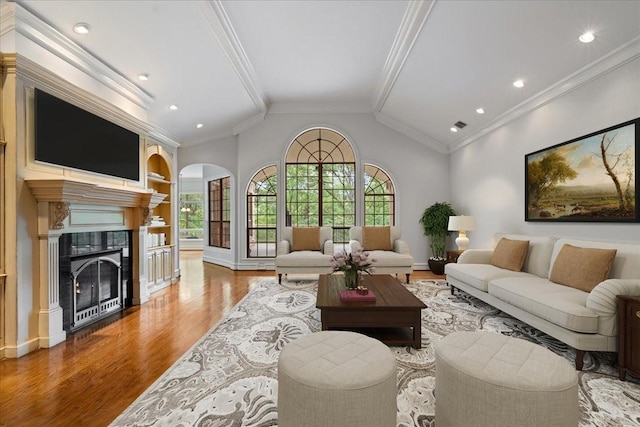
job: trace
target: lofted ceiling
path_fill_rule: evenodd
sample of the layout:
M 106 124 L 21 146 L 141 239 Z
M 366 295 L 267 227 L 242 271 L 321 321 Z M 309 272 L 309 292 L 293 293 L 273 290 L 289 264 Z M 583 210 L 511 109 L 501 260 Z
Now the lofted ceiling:
M 148 96 L 148 121 L 171 139 L 185 146 L 238 133 L 263 120 L 266 114 L 287 112 L 370 113 L 380 122 L 445 153 L 472 141 L 501 123 L 515 118 L 524 105 L 538 105 L 549 97 L 580 84 L 576 76 L 623 49 L 640 44 L 640 1 L 579 1 L 500 1 L 312 0 L 210 1 L 48 0 L 16 0 L 18 4 L 96 58 Z M 91 26 L 87 35 L 74 34 L 71 27 L 81 21 Z M 587 30 L 595 31 L 596 39 L 590 44 L 581 43 L 577 38 Z M 449 130 L 458 120 L 468 124 L 455 134 Z M 518 89 L 511 84 L 520 78 L 525 87 Z M 140 73 L 149 73 L 147 82 L 137 79 Z M 168 108 L 173 103 L 179 107 L 174 112 Z M 486 113 L 475 113 L 480 106 Z

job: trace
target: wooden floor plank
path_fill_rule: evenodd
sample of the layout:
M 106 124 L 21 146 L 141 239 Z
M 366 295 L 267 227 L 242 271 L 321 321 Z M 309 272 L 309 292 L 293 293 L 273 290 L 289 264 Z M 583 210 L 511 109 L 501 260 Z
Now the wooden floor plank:
M 275 277 L 274 271 L 235 271 L 202 262 L 202 251 L 183 251 L 180 255 L 182 277 L 178 283 L 152 295 L 149 302 L 126 310 L 68 336 L 66 341 L 50 349 L 41 349 L 18 359 L 4 359 L 0 361 L 0 426 L 106 426 L 111 422 L 234 306 L 266 276 Z M 413 273 L 412 278 L 443 278 L 424 271 Z

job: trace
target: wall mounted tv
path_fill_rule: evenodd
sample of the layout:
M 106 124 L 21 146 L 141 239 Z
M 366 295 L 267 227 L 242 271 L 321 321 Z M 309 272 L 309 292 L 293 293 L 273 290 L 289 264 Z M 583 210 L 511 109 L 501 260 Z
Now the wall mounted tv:
M 73 168 L 125 179 L 140 181 L 140 140 L 139 135 L 38 89 L 35 89 L 35 160 L 61 166 Z

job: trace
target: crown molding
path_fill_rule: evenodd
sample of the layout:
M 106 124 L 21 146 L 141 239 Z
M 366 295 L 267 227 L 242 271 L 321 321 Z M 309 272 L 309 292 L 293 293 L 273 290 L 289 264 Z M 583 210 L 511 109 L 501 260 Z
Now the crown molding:
M 371 106 L 366 103 L 336 103 L 332 104 L 314 103 L 275 103 L 270 105 L 268 113 L 271 114 L 370 114 L 372 111 Z
M 437 0 L 423 1 L 410 1 L 389 53 L 380 76 L 372 99 L 373 111 L 378 112 L 382 110 L 393 87 L 434 5 Z
M 7 2 L 2 0 L 0 2 L 0 36 L 3 36 L 11 31 L 15 29 L 15 3 L 11 2 Z
M 236 126 L 232 130 L 232 134 L 237 135 L 261 122 L 265 120 L 265 113 L 258 113 Z
M 259 111 L 266 113 L 267 107 L 266 97 L 260 87 L 257 78 L 255 71 L 225 11 L 221 1 L 217 0 L 211 0 L 197 3 L 205 17 L 236 73 L 239 77 L 247 92 L 250 97 Z
M 112 122 L 141 134 L 147 134 L 153 130 L 153 127 L 147 123 L 131 115 L 110 103 L 80 88 L 65 80 L 38 64 L 24 56 L 16 55 L 16 75 L 34 86 L 44 90 L 53 95 Z
M 376 121 L 394 130 L 419 142 L 443 154 L 449 154 L 450 152 L 449 147 L 445 144 L 393 118 L 381 112 L 374 113 Z
M 233 137 L 234 135 L 232 130 L 228 129 L 218 133 L 204 137 L 183 142 L 180 143 L 180 148 L 186 148 L 195 146 L 226 138 Z
M 554 100 L 559 98 L 580 87 L 640 57 L 640 33 L 627 42 L 551 86 L 510 109 L 492 121 L 484 128 L 452 146 L 451 152 L 458 150 L 516 119 L 537 109 Z
M 157 127 L 152 127 L 147 134 L 150 138 L 154 140 L 167 147 L 174 148 L 181 146 L 182 145 L 170 137 L 166 135 L 170 134 L 165 130 L 161 128 Z
M 16 4 L 17 10 L 15 22 L 16 31 L 20 34 L 79 70 L 85 73 L 127 99 L 146 110 L 153 102 L 154 98 L 103 62 L 88 52 L 66 36 L 46 23 L 22 5 Z

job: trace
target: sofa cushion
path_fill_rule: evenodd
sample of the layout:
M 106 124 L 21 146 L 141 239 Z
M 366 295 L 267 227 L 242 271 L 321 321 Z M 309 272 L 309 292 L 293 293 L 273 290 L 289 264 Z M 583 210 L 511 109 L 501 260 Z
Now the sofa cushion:
M 332 257 L 331 255 L 326 255 L 319 251 L 298 251 L 287 254 L 277 256 L 275 260 L 276 267 L 325 267 L 330 268 Z
M 586 307 L 588 293 L 577 289 L 554 283 L 545 278 L 530 277 L 528 278 L 502 278 L 491 281 L 488 287 L 489 294 L 512 305 L 564 328 L 581 333 L 598 333 L 598 315 Z
M 375 250 L 373 251 L 368 251 L 369 255 L 369 260 L 372 260 L 372 266 L 377 267 L 413 267 L 413 257 L 410 255 L 398 253 L 390 251 L 383 251 Z
M 308 250 L 317 251 L 321 250 L 320 243 L 320 227 L 292 227 L 292 251 L 299 251 Z
M 497 267 L 504 268 L 513 271 L 521 271 L 528 251 L 529 244 L 529 240 L 514 240 L 505 238 L 501 238 L 495 248 L 491 258 L 491 264 Z
M 540 277 L 548 277 L 551 256 L 554 249 L 554 244 L 558 238 L 514 234 L 496 233 L 493 240 L 497 243 L 503 237 L 514 240 L 529 240 L 529 246 L 522 270 L 533 274 Z
M 504 269 L 488 264 L 468 264 L 448 263 L 445 268 L 447 277 L 450 276 L 458 280 L 485 292 L 487 291 L 489 282 L 497 278 L 510 277 L 535 277 L 534 275 L 524 272 L 516 272 Z
M 617 250 L 612 249 L 583 248 L 568 244 L 564 244 L 557 256 L 551 270 L 549 279 L 553 282 L 579 289 L 586 292 L 590 292 L 598 284 L 608 278 Z
M 364 251 L 381 250 L 387 251 L 392 250 L 392 246 L 390 234 L 390 226 L 383 226 L 381 227 L 362 227 L 363 240 L 362 244 Z

